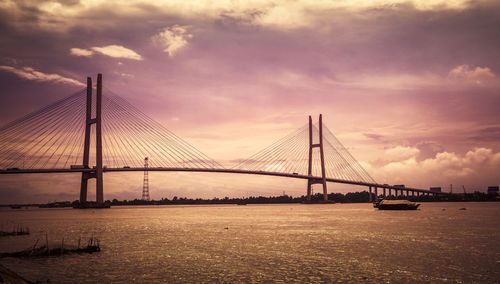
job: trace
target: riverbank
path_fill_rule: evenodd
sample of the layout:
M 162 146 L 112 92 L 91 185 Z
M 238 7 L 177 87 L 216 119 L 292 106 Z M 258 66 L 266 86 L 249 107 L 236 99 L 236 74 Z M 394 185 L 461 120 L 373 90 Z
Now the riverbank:
M 121 201 L 116 199 L 106 201 L 105 206 L 122 206 L 145 205 L 211 205 L 234 204 L 282 204 L 303 203 L 307 200 L 305 196 L 301 196 L 295 197 L 287 195 L 265 197 L 267 196 L 232 197 L 216 198 L 208 199 L 180 197 L 175 196 L 171 199 L 167 198 L 162 198 L 158 200 L 144 200 L 138 199 Z M 415 202 L 487 202 L 500 201 L 498 195 L 489 194 L 478 192 L 464 194 L 448 194 L 436 196 L 427 195 L 413 196 L 395 196 L 385 197 L 385 199 L 406 199 Z M 328 201 L 336 203 L 370 203 L 369 193 L 366 190 L 361 192 L 352 192 L 344 194 L 340 193 L 332 193 L 328 194 Z M 81 207 L 80 202 L 76 200 L 72 202 L 68 201 L 56 202 L 45 204 L 33 204 L 15 205 L 20 208 L 25 207 L 55 208 L 74 207 Z M 323 195 L 318 193 L 311 196 L 311 201 L 323 201 Z M 0 207 L 12 207 L 12 205 L 0 205 Z

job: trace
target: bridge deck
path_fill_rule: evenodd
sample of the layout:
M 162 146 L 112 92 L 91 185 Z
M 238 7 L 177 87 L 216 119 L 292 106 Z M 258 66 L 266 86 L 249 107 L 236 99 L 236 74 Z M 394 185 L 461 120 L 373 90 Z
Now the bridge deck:
M 255 171 L 239 169 L 207 168 L 179 168 L 154 167 L 150 168 L 104 168 L 103 172 L 135 172 L 148 170 L 148 171 L 171 172 L 199 172 L 222 173 L 249 174 L 254 175 L 261 175 L 292 178 L 301 179 L 321 179 L 321 177 L 303 175 L 292 173 L 286 173 L 262 171 Z M 439 194 L 448 194 L 443 192 L 437 192 L 424 189 L 405 187 L 401 187 L 381 184 L 358 181 L 352 181 L 330 178 L 326 178 L 327 182 L 339 183 L 362 186 L 400 190 L 405 190 L 424 193 Z M 0 174 L 24 174 L 47 173 L 68 173 L 91 172 L 95 169 L 13 169 L 11 170 L 0 170 Z

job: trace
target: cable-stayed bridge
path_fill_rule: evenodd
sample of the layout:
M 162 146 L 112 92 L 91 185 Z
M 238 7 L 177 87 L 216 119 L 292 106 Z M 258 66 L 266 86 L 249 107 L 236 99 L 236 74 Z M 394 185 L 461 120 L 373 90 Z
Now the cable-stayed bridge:
M 148 116 L 119 96 L 108 91 L 103 95 L 101 73 L 94 89 L 91 78 L 86 79 L 88 87 L 41 109 L 9 123 L 0 128 L 0 174 L 40 174 L 81 172 L 80 203 L 87 203 L 87 181 L 92 178 L 96 178 L 96 204 L 103 204 L 103 172 L 154 171 L 178 171 L 228 173 L 263 175 L 303 179 L 307 181 L 307 200 L 311 199 L 311 185 L 320 183 L 323 188 L 323 196 L 327 201 L 327 182 L 341 183 L 368 187 L 372 199 L 372 187 L 378 197 L 378 189 L 383 189 L 383 195 L 394 190 L 394 194 L 444 194 L 423 189 L 378 184 L 363 168 L 328 128 L 323 124 L 321 114 L 317 124 L 313 124 L 310 116 L 309 122 L 292 133 L 231 168 L 226 168 L 191 145 Z M 144 157 L 149 157 L 149 165 L 146 170 L 143 164 Z

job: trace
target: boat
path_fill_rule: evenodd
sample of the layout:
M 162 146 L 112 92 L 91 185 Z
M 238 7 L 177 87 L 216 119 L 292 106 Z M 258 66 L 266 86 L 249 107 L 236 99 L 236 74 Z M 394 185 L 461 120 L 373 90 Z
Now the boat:
M 374 208 L 378 208 L 380 210 L 415 210 L 421 205 L 407 200 L 381 200 L 383 201 L 376 202 L 373 204 Z

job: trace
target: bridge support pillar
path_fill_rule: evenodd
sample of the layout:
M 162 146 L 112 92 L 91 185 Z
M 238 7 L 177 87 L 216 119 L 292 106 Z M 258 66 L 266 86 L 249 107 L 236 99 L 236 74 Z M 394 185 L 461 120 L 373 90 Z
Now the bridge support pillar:
M 384 186 L 383 191 L 383 196 L 385 199 L 386 195 L 386 189 Z
M 369 187 L 369 202 L 373 202 L 372 192 L 372 188 L 370 185 Z
M 375 186 L 374 191 L 375 201 L 379 200 L 378 199 L 378 188 L 376 187 Z
M 90 134 L 92 122 L 91 114 L 92 102 L 92 80 L 89 76 L 87 79 L 86 110 L 86 115 L 85 130 L 84 145 L 83 162 L 82 164 L 85 169 L 89 169 L 89 162 L 90 140 Z M 80 197 L 80 204 L 84 205 L 87 201 L 87 189 L 88 181 L 91 177 L 88 172 L 82 172 L 81 182 Z
M 326 201 L 328 200 L 325 170 L 323 140 L 322 117 L 320 113 L 319 120 L 319 142 L 316 144 L 313 143 L 312 126 L 312 119 L 309 115 L 309 155 L 308 172 L 308 176 L 312 178 L 312 156 L 313 148 L 318 147 L 320 152 L 321 172 L 321 179 L 311 178 L 308 179 L 307 192 L 307 201 L 311 201 L 311 194 L 312 188 L 311 188 L 313 184 L 323 184 L 323 200 Z
M 101 114 L 102 106 L 102 74 L 98 74 L 97 80 L 96 99 L 96 201 L 98 205 L 102 205 L 104 203 L 103 196 L 103 176 L 102 153 L 102 118 Z
M 102 107 L 102 74 L 98 74 L 97 80 L 96 105 L 96 117 L 92 120 L 92 79 L 88 76 L 87 81 L 86 118 L 84 143 L 83 166 L 84 169 L 90 169 L 89 165 L 90 145 L 90 139 L 91 125 L 95 123 L 96 135 L 96 166 L 94 170 L 90 172 L 82 172 L 80 195 L 80 203 L 81 207 L 86 207 L 87 199 L 87 192 L 88 180 L 92 178 L 96 178 L 96 202 L 99 208 L 104 203 L 103 196 L 103 176 L 102 153 L 102 119 L 101 115 Z

